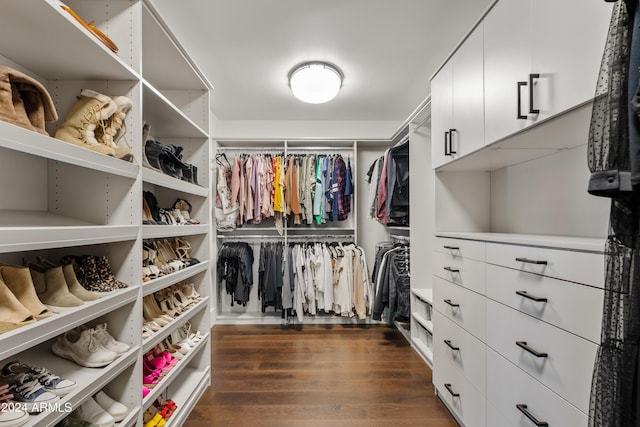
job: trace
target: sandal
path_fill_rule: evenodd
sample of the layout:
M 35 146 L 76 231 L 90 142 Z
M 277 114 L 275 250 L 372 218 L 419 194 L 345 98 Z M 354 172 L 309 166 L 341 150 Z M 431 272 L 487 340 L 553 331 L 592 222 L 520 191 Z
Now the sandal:
M 65 5 L 61 5 L 61 8 L 67 12 L 83 27 L 97 38 L 111 50 L 115 53 L 118 53 L 118 48 L 116 44 L 93 24 L 96 21 L 92 21 L 88 24 L 83 21 L 72 9 Z

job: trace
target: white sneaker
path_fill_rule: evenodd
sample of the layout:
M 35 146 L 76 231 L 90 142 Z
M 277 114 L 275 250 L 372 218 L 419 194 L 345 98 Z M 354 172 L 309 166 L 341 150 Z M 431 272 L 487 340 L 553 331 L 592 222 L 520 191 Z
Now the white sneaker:
M 16 427 L 21 426 L 25 424 L 29 421 L 29 414 L 20 410 L 13 410 L 11 411 L 0 411 L 0 427 Z
M 94 368 L 103 367 L 111 363 L 119 357 L 119 354 L 106 349 L 99 342 L 93 329 L 87 329 L 81 332 L 74 329 L 66 332 L 58 338 L 52 347 L 53 353 L 59 356 L 73 361 L 81 366 Z
M 9 391 L 13 396 L 13 400 L 18 403 L 28 412 L 40 412 L 50 404 L 58 401 L 59 397 L 45 389 L 38 380 L 34 378 L 30 375 L 25 373 L 15 375 L 17 376 L 11 381 Z
M 119 402 L 114 400 L 107 395 L 103 391 L 99 391 L 94 397 L 99 406 L 112 416 L 115 420 L 117 422 L 121 421 L 128 415 L 129 411 L 128 407 Z
M 106 323 L 95 326 L 94 331 L 95 331 L 95 335 L 101 345 L 108 350 L 118 354 L 123 354 L 130 350 L 131 347 L 128 344 L 118 341 L 108 332 Z M 85 328 L 81 326 L 80 329 Z
M 90 397 L 75 410 L 75 416 L 80 419 L 97 425 L 101 427 L 115 427 L 115 419 L 100 406 L 94 399 Z
M 26 373 L 30 375 L 41 383 L 45 390 L 53 393 L 58 396 L 64 396 L 73 390 L 76 386 L 76 382 L 71 380 L 62 378 L 52 373 L 45 368 L 41 367 L 31 366 L 26 364 L 22 364 L 17 361 L 11 361 L 2 368 L 2 373 L 16 373 L 14 374 Z

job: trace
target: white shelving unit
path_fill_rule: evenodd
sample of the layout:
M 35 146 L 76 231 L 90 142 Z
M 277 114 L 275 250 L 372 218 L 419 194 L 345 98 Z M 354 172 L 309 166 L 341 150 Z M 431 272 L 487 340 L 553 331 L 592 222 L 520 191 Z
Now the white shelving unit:
M 411 342 L 414 347 L 431 367 L 433 363 L 433 323 L 432 316 L 433 304 L 432 289 L 411 289 Z
M 51 95 L 60 120 L 47 124 L 48 135 L 54 135 L 84 87 L 109 95 L 125 95 L 134 103 L 125 121 L 125 139 L 132 148 L 135 160 L 129 163 L 0 121 L 0 178 L 4 183 L 0 200 L 0 263 L 18 265 L 39 255 L 54 262 L 66 255 L 106 255 L 116 277 L 129 287 L 104 295 L 99 299 L 0 335 L 0 366 L 12 360 L 42 366 L 79 384 L 63 401 L 75 408 L 101 389 L 127 406 L 131 411 L 121 426 L 142 425 L 142 412 L 162 393 L 184 405 L 169 424 L 179 426 L 210 382 L 210 309 L 211 305 L 210 238 L 210 124 L 209 119 L 211 84 L 204 78 L 156 12 L 152 0 L 118 0 L 103 2 L 44 0 L 32 1 L 10 0 L 3 3 L 4 11 L 0 16 L 0 64 L 20 70 L 40 81 Z M 107 323 L 109 332 L 117 339 L 132 346 L 130 351 L 105 368 L 87 369 L 53 355 L 49 349 L 57 336 L 76 326 Z M 187 321 L 205 337 L 153 391 L 152 396 L 142 400 L 142 356 Z M 203 300 L 144 342 L 141 335 L 143 297 L 182 281 L 192 282 Z M 147 283 L 142 283 L 142 240 L 153 238 L 170 239 L 181 237 L 191 244 L 191 255 L 203 262 Z M 143 167 L 144 142 L 141 137 L 144 122 L 150 124 L 151 136 L 161 143 L 183 146 L 183 160 L 198 167 L 198 184 L 183 181 Z M 142 190 L 153 191 L 163 207 L 170 207 L 179 198 L 188 200 L 193 208 L 191 217 L 202 221 L 198 226 L 142 226 Z M 119 53 L 113 53 L 69 14 L 61 6 L 71 7 L 86 22 L 92 21 L 119 46 Z M 68 414 L 45 413 L 31 416 L 28 426 L 53 425 Z

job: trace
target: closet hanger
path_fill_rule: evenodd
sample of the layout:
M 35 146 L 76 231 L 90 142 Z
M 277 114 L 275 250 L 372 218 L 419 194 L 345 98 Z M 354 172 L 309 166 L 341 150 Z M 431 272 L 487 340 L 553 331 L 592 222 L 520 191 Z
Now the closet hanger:
M 220 154 L 216 154 L 216 162 L 220 167 L 227 168 L 231 168 L 231 165 L 226 155 L 226 153 L 218 153 Z M 223 163 L 222 163 L 221 159 L 224 159 L 226 163 L 226 165 Z

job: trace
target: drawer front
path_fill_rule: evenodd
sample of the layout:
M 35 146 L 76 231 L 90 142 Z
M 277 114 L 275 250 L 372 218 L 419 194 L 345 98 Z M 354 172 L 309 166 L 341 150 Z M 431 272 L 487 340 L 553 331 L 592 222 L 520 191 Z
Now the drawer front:
M 502 355 L 523 370 L 584 412 L 588 413 L 591 382 L 595 357 L 598 346 L 591 342 L 543 322 L 491 300 L 487 300 L 487 345 Z M 547 357 L 538 357 L 515 343 L 523 341 L 532 352 L 547 353 Z
M 441 313 L 435 311 L 434 316 L 434 340 L 433 344 L 434 354 L 434 366 L 447 362 L 451 364 L 468 380 L 479 390 L 484 391 L 486 387 L 485 344 L 454 323 Z
M 485 242 L 451 238 L 437 237 L 433 241 L 433 251 L 436 252 L 444 253 L 452 257 L 457 257 L 477 260 L 485 262 Z
M 526 246 L 492 243 L 487 243 L 487 262 L 490 263 L 528 272 L 603 288 L 604 280 L 604 255 L 593 253 Z
M 458 257 L 452 257 L 446 254 L 438 252 L 433 252 L 433 267 L 434 275 L 470 289 L 481 294 L 485 295 L 486 264 L 480 261 Z
M 465 288 L 451 283 L 438 277 L 434 277 L 434 308 L 441 313 L 473 335 L 481 341 L 486 342 L 486 299 L 485 297 Z
M 534 423 L 519 410 L 516 405 L 526 405 L 526 410 L 539 421 L 547 422 L 550 427 L 588 427 L 588 417 L 545 386 L 535 380 L 501 356 L 490 349 L 487 349 L 487 425 L 493 427 L 535 427 Z
M 433 383 L 437 390 L 439 397 L 446 403 L 448 407 L 463 424 L 466 427 L 482 427 L 486 426 L 486 401 L 484 393 L 475 388 L 454 366 L 446 362 L 434 365 L 433 376 Z
M 600 343 L 600 338 L 604 290 L 597 288 L 591 287 L 516 270 L 487 264 L 487 296 L 513 308 L 585 338 L 595 343 Z

